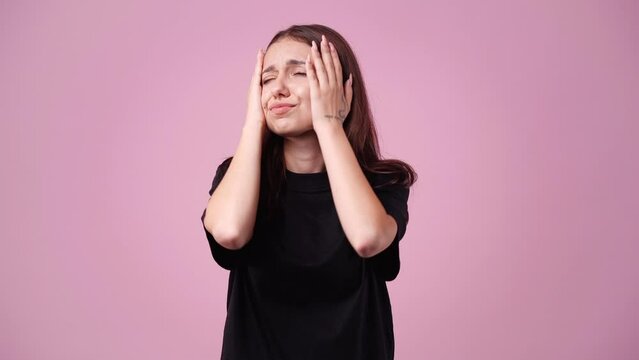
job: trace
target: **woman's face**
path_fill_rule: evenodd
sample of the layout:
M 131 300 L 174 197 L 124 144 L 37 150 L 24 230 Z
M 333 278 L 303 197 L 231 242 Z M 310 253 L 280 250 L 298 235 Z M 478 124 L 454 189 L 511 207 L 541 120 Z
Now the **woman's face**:
M 266 51 L 263 64 L 261 102 L 268 128 L 276 134 L 285 137 L 298 136 L 313 129 L 311 111 L 310 94 L 308 81 L 306 75 L 305 61 L 307 56 L 311 51 L 310 45 L 292 39 L 282 39 L 272 44 Z M 273 106 L 280 104 L 289 104 L 278 108 Z

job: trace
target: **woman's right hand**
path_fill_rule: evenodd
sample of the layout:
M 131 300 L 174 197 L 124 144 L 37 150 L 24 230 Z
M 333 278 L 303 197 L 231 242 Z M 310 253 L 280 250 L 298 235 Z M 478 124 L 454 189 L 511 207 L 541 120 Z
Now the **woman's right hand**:
M 249 125 L 252 126 L 257 125 L 265 131 L 266 125 L 265 115 L 261 103 L 261 91 L 262 93 L 261 79 L 264 55 L 261 48 L 257 55 L 257 59 L 253 75 L 251 81 L 248 94 L 247 115 L 245 125 Z

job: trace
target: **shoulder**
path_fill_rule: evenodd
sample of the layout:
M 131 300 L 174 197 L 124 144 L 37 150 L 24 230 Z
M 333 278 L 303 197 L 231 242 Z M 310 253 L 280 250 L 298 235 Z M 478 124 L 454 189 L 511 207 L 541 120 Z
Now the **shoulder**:
M 417 180 L 417 174 L 411 165 L 403 161 L 394 159 L 381 159 L 383 160 L 378 160 L 366 166 L 364 171 L 371 184 L 374 188 L 382 188 L 389 187 L 409 189 Z
M 400 191 L 404 190 L 408 191 L 409 187 L 402 183 L 400 177 L 393 173 L 377 173 L 369 172 L 365 174 L 370 184 L 375 191 L 386 191 L 391 190 Z
M 401 176 L 396 173 L 386 172 L 365 172 L 366 176 L 373 190 L 386 209 L 389 210 L 392 208 L 401 209 L 397 211 L 405 212 L 410 194 L 410 186 L 402 182 Z
M 228 168 L 233 158 L 233 156 L 229 156 L 221 162 L 218 166 L 218 170 L 223 171 L 225 172 Z
M 234 156 L 230 156 L 225 159 L 217 166 L 215 174 L 212 181 L 211 187 L 209 191 L 209 195 L 212 195 L 213 192 L 224 176 L 230 164 L 233 157 Z
M 228 157 L 219 164 L 216 171 L 216 178 L 219 176 L 223 176 L 226 172 L 233 158 L 233 156 L 229 156 L 231 157 Z

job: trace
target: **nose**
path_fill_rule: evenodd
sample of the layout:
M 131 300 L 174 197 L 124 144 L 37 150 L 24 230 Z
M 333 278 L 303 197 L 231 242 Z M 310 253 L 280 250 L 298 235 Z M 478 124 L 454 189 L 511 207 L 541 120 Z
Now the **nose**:
M 286 78 L 284 74 L 281 74 L 271 81 L 272 83 L 271 96 L 275 98 L 277 98 L 281 96 L 284 97 L 288 97 L 289 95 L 289 91 L 286 82 Z

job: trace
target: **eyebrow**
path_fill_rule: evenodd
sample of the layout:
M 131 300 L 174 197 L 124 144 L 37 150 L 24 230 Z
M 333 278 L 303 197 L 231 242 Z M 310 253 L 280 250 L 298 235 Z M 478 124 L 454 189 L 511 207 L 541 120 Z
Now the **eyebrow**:
M 289 65 L 305 65 L 306 62 L 302 60 L 291 59 L 286 62 L 287 67 Z M 276 66 L 272 65 L 268 67 L 261 73 L 264 74 L 268 72 L 273 71 L 274 71 Z

